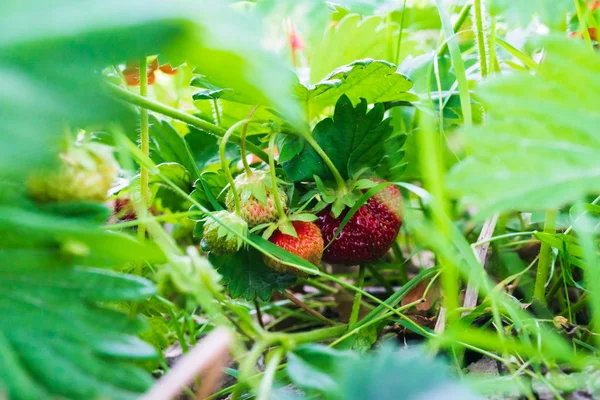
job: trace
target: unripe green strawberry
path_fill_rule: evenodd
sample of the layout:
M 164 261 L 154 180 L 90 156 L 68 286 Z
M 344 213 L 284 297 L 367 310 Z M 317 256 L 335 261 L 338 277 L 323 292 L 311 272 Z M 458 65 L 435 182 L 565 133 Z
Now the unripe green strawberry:
M 89 143 L 85 144 L 76 144 L 69 147 L 65 152 L 61 153 L 58 165 L 50 171 L 40 171 L 32 174 L 28 179 L 27 183 L 29 192 L 32 198 L 40 202 L 93 201 L 102 201 L 106 199 L 107 193 L 117 176 L 118 164 L 112 154 L 112 149 L 108 146 L 96 143 Z
M 251 176 L 245 173 L 245 172 L 237 176 L 234 181 L 237 192 L 240 197 L 240 215 L 248 224 L 250 228 L 278 220 L 279 216 L 276 205 L 269 174 L 263 171 L 254 171 Z M 287 212 L 287 195 L 282 187 L 278 185 L 277 190 L 279 198 L 285 212 Z M 235 211 L 235 205 L 231 189 L 226 196 L 226 203 L 229 210 Z
M 202 244 L 203 249 L 210 251 L 216 255 L 232 254 L 239 250 L 243 243 L 242 237 L 246 237 L 248 233 L 248 225 L 244 220 L 234 213 L 223 210 L 212 214 L 212 217 L 206 217 L 204 226 Z M 214 219 L 220 220 L 221 224 Z
M 292 224 L 296 232 L 297 237 L 285 234 L 278 229 L 270 236 L 269 241 L 286 250 L 304 259 L 317 266 L 320 265 L 323 253 L 324 243 L 321 232 L 318 226 L 312 222 L 292 221 Z M 293 273 L 299 276 L 307 276 L 304 272 L 298 270 L 290 267 L 268 257 L 263 257 L 267 266 L 281 272 Z

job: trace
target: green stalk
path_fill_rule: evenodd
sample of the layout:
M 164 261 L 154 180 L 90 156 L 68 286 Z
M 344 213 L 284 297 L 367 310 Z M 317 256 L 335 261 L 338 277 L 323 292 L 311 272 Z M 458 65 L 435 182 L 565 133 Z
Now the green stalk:
M 361 299 L 361 292 L 356 292 L 353 302 L 351 314 L 349 321 L 349 327 L 351 328 L 357 323 L 359 314 Z M 366 269 L 365 265 L 359 265 L 359 276 L 357 285 L 361 290 L 364 285 L 365 273 Z
M 336 181 L 338 188 L 340 192 L 344 193 L 346 188 L 346 184 L 344 179 L 339 172 L 329 157 L 320 146 L 309 133 L 300 134 L 311 146 L 323 160 L 333 175 Z
M 317 311 L 311 308 L 296 297 L 287 290 L 282 291 L 282 295 L 289 300 L 297 306 L 304 310 L 309 314 L 313 316 L 326 324 L 332 326 L 336 326 L 335 322 L 330 320 Z
M 246 140 L 248 123 L 243 125 L 240 137 L 240 150 L 242 162 L 245 170 L 248 177 L 252 176 L 253 173 L 247 161 L 246 152 Z M 250 111 L 247 116 L 247 120 L 250 121 L 252 117 L 255 112 L 261 105 L 255 105 Z
M 456 21 L 453 26 L 453 32 L 456 34 L 459 30 L 466 20 L 468 16 L 472 6 L 471 2 L 467 2 L 462 8 Z M 442 56 L 446 52 L 448 48 L 447 42 L 445 42 L 439 50 L 437 54 L 438 57 Z
M 263 377 L 259 385 L 257 396 L 257 400 L 269 400 L 274 379 L 277 368 L 280 363 L 284 353 L 284 349 L 280 348 L 273 351 L 271 357 L 266 366 Z
M 458 84 L 460 100 L 464 123 L 464 125 L 468 127 L 472 125 L 472 115 L 469 88 L 461 52 L 457 41 L 454 36 L 454 32 L 449 15 L 445 8 L 442 0 L 436 0 L 437 9 L 441 19 L 443 32 L 447 40 L 453 67 L 455 71 Z
M 212 99 L 212 105 L 214 117 L 215 121 L 217 126 L 221 126 L 221 115 L 220 115 L 218 99 Z
M 141 165 L 140 166 L 140 208 L 143 214 L 139 216 L 143 218 L 146 216 L 149 205 L 149 178 L 148 169 Z M 140 109 L 140 137 L 141 151 L 145 156 L 149 156 L 149 127 L 148 110 L 142 107 Z M 148 84 L 147 65 L 147 60 L 145 56 L 139 60 L 139 77 L 140 97 L 147 97 Z M 139 240 L 143 241 L 145 237 L 146 228 L 144 223 L 139 223 L 137 234 Z
M 278 212 L 280 221 L 284 221 L 286 219 L 286 215 L 281 202 L 278 191 L 277 180 L 275 168 L 274 155 L 274 146 L 275 134 L 271 134 L 269 142 L 269 163 L 272 188 L 274 201 Z
M 396 58 L 395 56 L 396 65 L 398 65 L 400 60 L 400 54 L 404 24 L 405 19 L 406 7 L 406 0 L 404 0 L 403 3 L 401 22 L 399 32 L 398 41 L 396 51 Z
M 306 343 L 320 342 L 326 340 L 332 339 L 338 337 L 344 333 L 347 329 L 347 325 L 340 325 L 337 326 L 304 332 L 287 334 L 282 335 L 286 338 L 284 340 L 287 344 L 292 343 L 297 346 Z
M 223 169 L 228 180 L 234 201 L 236 214 L 240 215 L 241 212 L 239 195 L 236 188 L 225 154 L 226 145 L 230 137 L 237 128 L 239 126 L 243 124 L 247 124 L 248 120 L 243 120 L 236 123 L 229 128 L 223 137 L 220 142 L 219 148 L 219 152 L 222 169 Z
M 473 0 L 474 5 L 473 22 L 474 27 L 476 31 L 476 38 L 478 49 L 479 62 L 480 66 L 481 77 L 483 78 L 487 76 L 488 72 L 487 63 L 486 44 L 486 40 L 483 23 L 482 0 Z
M 534 298 L 544 304 L 546 303 L 545 290 L 545 285 L 548 279 L 550 269 L 552 260 L 551 247 L 548 243 L 542 242 L 540 249 L 538 265 L 534 289 Z M 544 233 L 554 234 L 556 231 L 556 226 L 557 210 L 547 210 L 545 217 Z
M 496 72 L 500 72 L 497 56 L 496 47 L 496 33 L 497 35 L 496 29 L 497 23 L 495 15 L 491 20 L 490 34 L 489 45 L 489 72 L 492 73 Z
M 534 71 L 538 71 L 539 65 L 530 57 L 526 54 L 522 52 L 505 41 L 501 37 L 496 37 L 496 41 L 498 45 L 508 52 L 513 56 L 523 63 L 526 67 Z
M 107 87 L 111 93 L 121 100 L 132 104 L 158 113 L 180 121 L 206 132 L 222 138 L 226 134 L 226 129 L 213 124 L 191 114 L 186 113 L 179 110 L 138 95 L 128 90 L 108 82 Z M 263 150 L 251 143 L 247 143 L 247 149 L 264 161 L 268 162 L 268 156 Z M 241 144 L 240 137 L 233 135 L 230 139 L 231 143 Z
M 382 321 L 392 316 L 394 314 L 390 312 L 387 312 L 382 315 L 369 321 L 370 322 L 365 323 L 360 326 L 353 329 L 349 328 L 348 332 L 333 342 L 328 346 L 334 347 L 348 338 L 354 335 L 372 325 Z M 423 298 L 410 303 L 405 305 L 398 308 L 398 311 L 403 311 L 417 305 L 423 303 L 425 300 L 423 295 Z

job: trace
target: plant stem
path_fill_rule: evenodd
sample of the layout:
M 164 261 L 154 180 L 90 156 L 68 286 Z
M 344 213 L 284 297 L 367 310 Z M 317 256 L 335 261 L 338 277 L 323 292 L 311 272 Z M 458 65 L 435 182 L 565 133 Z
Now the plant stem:
M 256 110 L 261 106 L 257 105 L 251 109 L 246 118 L 248 122 L 243 125 L 240 137 L 240 150 L 242 162 L 245 170 L 248 177 L 252 176 L 253 173 L 248 163 L 246 155 L 246 139 L 248 123 L 251 119 Z
M 540 249 L 539 258 L 534 290 L 534 298 L 545 304 L 546 303 L 545 292 L 545 285 L 547 281 L 552 261 L 551 246 L 545 242 L 542 242 Z M 544 233 L 554 234 L 556 231 L 556 226 L 557 210 L 546 210 L 544 229 Z
M 321 147 L 314 139 L 309 133 L 301 134 L 301 135 L 311 146 L 323 160 L 333 175 L 336 181 L 338 188 L 342 193 L 345 192 L 346 184 L 344 179 L 329 157 Z
M 218 99 L 212 99 L 212 104 L 214 116 L 215 121 L 217 126 L 221 126 L 221 115 L 220 115 Z
M 219 151 L 221 166 L 224 171 L 230 186 L 231 193 L 234 200 L 235 210 L 236 214 L 239 215 L 241 211 L 240 206 L 240 201 L 239 197 L 227 160 L 225 155 L 225 151 L 226 145 L 230 137 L 237 127 L 248 122 L 248 120 L 242 120 L 231 126 L 227 131 L 221 140 L 219 147 Z
M 259 385 L 257 396 L 257 400 L 267 400 L 271 398 L 270 394 L 274 379 L 275 374 L 278 366 L 283 356 L 284 349 L 280 348 L 273 351 L 272 354 L 271 359 L 269 360 L 264 372 L 263 378 Z
M 355 295 L 352 307 L 351 315 L 349 321 L 349 328 L 352 328 L 357 322 L 359 314 L 361 298 L 362 297 L 360 292 L 356 292 Z M 359 276 L 357 285 L 361 289 L 363 288 L 366 268 L 365 265 L 359 265 Z
M 406 0 L 404 0 L 403 3 L 402 13 L 399 32 L 398 38 L 398 42 L 397 44 L 395 61 L 396 65 L 398 65 L 400 60 L 400 54 L 402 39 L 406 10 Z
M 286 218 L 286 215 L 282 205 L 278 191 L 277 184 L 277 180 L 274 161 L 274 146 L 275 134 L 271 134 L 269 142 L 269 161 L 271 181 L 274 201 L 279 215 L 279 220 L 283 222 Z
M 146 216 L 149 205 L 149 178 L 148 169 L 141 165 L 140 166 L 140 209 L 142 212 L 141 218 L 147 217 Z M 142 107 L 140 109 L 140 137 L 141 151 L 145 156 L 149 156 L 149 127 L 148 110 Z M 146 97 L 148 88 L 147 61 L 146 56 L 140 58 L 139 65 L 139 79 L 140 97 Z M 138 226 L 137 236 L 139 240 L 144 241 L 146 229 L 145 224 L 141 223 Z
M 257 320 L 262 329 L 265 329 L 265 327 L 262 316 L 262 312 L 258 300 L 254 299 L 254 303 L 257 315 Z
M 344 335 L 337 339 L 328 346 L 334 347 L 348 338 L 354 335 L 368 327 L 374 324 L 382 321 L 392 316 L 394 314 L 391 312 L 387 312 L 382 315 L 378 317 L 373 319 L 366 323 L 358 327 L 354 328 L 349 328 L 348 331 Z M 424 297 L 411 303 L 410 303 L 398 308 L 398 311 L 402 311 L 422 303 L 425 301 Z
M 469 88 L 464 64 L 460 48 L 457 41 L 456 37 L 454 37 L 454 30 L 448 13 L 444 7 L 444 2 L 441 0 L 436 0 L 436 4 L 442 24 L 442 28 L 444 35 L 447 39 L 448 47 L 458 83 L 460 101 L 464 124 L 464 125 L 468 127 L 472 125 L 472 113 Z
M 469 1 L 462 8 L 456 21 L 453 26 L 453 33 L 457 33 L 467 18 L 471 9 L 472 5 Z M 442 56 L 446 52 L 448 48 L 448 44 L 446 41 L 439 50 L 437 54 L 438 57 Z
M 223 137 L 227 130 L 190 114 L 186 113 L 179 110 L 138 95 L 128 90 L 108 82 L 107 87 L 111 93 L 121 100 L 158 113 L 183 122 L 201 130 L 219 137 Z M 251 143 L 247 143 L 247 149 L 264 161 L 268 162 L 268 155 L 262 149 Z M 240 136 L 232 136 L 230 140 L 233 143 L 240 144 Z
M 478 52 L 481 76 L 482 78 L 487 76 L 488 70 L 487 65 L 486 38 L 484 30 L 483 21 L 482 0 L 473 0 L 474 5 L 473 22 L 474 27 L 476 31 L 476 39 L 478 48 Z
M 519 232 L 509 233 L 492 237 L 482 240 L 476 242 L 471 245 L 473 248 L 478 247 L 484 244 L 503 239 L 515 237 L 529 235 L 527 236 L 532 235 L 536 233 L 536 231 L 522 231 L 524 232 Z
M 496 36 L 497 32 L 496 31 L 497 21 L 495 15 L 491 19 L 490 35 L 489 44 L 489 73 L 500 72 L 497 56 L 496 47 Z
M 294 345 L 298 345 L 306 343 L 318 342 L 338 337 L 344 333 L 347 329 L 347 325 L 339 325 L 333 327 L 298 333 L 286 334 L 285 337 L 287 341 L 293 343 Z
M 299 307 L 305 310 L 306 312 L 320 320 L 328 325 L 335 326 L 336 324 L 332 321 L 325 317 L 317 311 L 309 307 L 304 303 L 289 292 L 289 291 L 285 290 L 282 293 L 285 297 Z

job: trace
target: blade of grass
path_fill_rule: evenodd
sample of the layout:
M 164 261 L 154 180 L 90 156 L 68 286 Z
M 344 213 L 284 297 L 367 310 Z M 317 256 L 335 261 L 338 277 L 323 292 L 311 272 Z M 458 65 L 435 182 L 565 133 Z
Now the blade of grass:
M 546 304 L 546 295 L 545 297 L 546 286 L 552 261 L 551 246 L 546 242 L 542 242 L 540 249 L 538 266 L 536 276 L 534 291 L 533 297 L 543 304 Z M 556 231 L 556 226 L 557 210 L 547 210 L 545 216 L 544 233 L 549 234 L 554 234 Z
M 465 69 L 460 49 L 456 38 L 451 38 L 454 35 L 454 31 L 448 13 L 444 7 L 442 0 L 436 0 L 437 9 L 442 23 L 442 29 L 446 38 L 450 38 L 452 39 L 448 41 L 448 47 L 458 83 L 460 102 L 463 116 L 464 124 L 467 127 L 472 125 L 472 114 L 468 82 L 466 76 Z

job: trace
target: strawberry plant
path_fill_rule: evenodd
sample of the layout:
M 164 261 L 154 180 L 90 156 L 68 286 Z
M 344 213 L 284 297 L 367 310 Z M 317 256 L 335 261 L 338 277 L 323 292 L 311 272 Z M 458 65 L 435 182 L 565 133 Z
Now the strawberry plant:
M 600 294 L 600 165 L 598 49 L 599 2 L 590 0 L 513 2 L 501 0 L 425 1 L 158 1 L 25 0 L 0 4 L 0 121 L 0 399 L 63 399 L 280 398 L 353 399 L 598 398 Z

